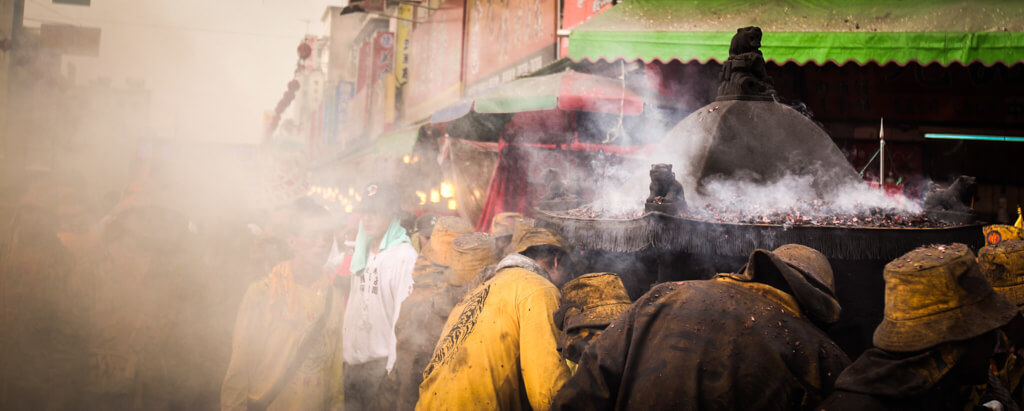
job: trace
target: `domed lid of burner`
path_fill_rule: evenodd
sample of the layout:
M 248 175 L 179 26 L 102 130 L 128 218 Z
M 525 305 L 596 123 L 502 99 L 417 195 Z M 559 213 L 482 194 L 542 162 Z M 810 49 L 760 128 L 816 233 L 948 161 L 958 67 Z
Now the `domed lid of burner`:
M 763 57 L 759 49 L 761 45 L 761 30 L 756 27 L 744 27 L 738 29 L 731 42 L 728 58 L 723 65 L 716 101 L 691 114 L 674 127 L 662 142 L 659 161 L 676 165 L 684 190 L 705 194 L 703 189 L 709 178 L 719 176 L 729 180 L 740 179 L 757 183 L 774 181 L 786 176 L 810 177 L 818 198 L 827 199 L 835 190 L 848 184 L 860 182 L 859 176 L 824 130 L 811 120 L 791 107 L 777 102 L 771 78 L 767 74 Z
M 756 182 L 772 182 L 786 176 L 809 176 L 819 198 L 826 199 L 838 188 L 854 183 L 862 183 L 857 173 L 826 132 L 814 122 L 787 105 L 771 101 L 730 100 L 713 102 L 685 118 L 672 129 L 661 143 L 663 162 L 675 164 L 684 190 L 704 194 L 704 186 L 712 178 L 739 179 Z

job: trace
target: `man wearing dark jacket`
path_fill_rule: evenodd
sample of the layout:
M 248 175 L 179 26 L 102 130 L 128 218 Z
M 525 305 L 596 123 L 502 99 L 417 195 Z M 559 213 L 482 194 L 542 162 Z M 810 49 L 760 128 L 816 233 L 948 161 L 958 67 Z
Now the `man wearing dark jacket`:
M 790 243 L 773 251 L 755 250 L 738 273 L 718 275 L 712 280 L 665 283 L 654 287 L 614 321 L 584 352 L 577 371 L 555 398 L 552 409 L 608 409 L 781 410 L 814 408 L 831 390 L 834 381 L 850 360 L 816 325 L 832 323 L 838 319 L 840 308 L 834 296 L 833 274 L 827 259 L 816 250 Z
M 981 402 L 975 386 L 989 383 L 988 370 L 997 339 L 996 330 L 1010 323 L 1018 314 L 1017 307 L 995 291 L 979 270 L 974 254 L 963 244 L 921 247 L 887 264 L 884 272 L 885 284 L 885 305 L 883 321 L 875 331 L 873 340 L 875 347 L 866 351 L 842 373 L 836 383 L 836 392 L 820 405 L 822 410 L 964 410 Z

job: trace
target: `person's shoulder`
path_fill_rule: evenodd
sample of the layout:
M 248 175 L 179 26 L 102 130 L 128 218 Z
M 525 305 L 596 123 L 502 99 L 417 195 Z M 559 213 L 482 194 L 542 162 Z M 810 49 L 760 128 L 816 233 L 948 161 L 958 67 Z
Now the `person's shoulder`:
M 269 298 L 270 290 L 270 280 L 269 276 L 265 276 L 250 283 L 245 294 L 245 300 L 264 300 Z
M 516 295 L 516 298 L 527 298 L 538 295 L 538 293 L 549 295 L 557 301 L 560 297 L 560 293 L 557 287 L 550 281 L 546 278 L 534 272 L 524 268 L 518 267 L 509 267 L 498 272 L 493 279 L 488 282 L 497 288 L 513 292 L 509 295 Z
M 688 300 L 686 296 L 696 292 L 706 292 L 710 288 L 716 288 L 720 286 L 713 281 L 705 280 L 692 280 L 688 281 L 676 281 L 660 283 L 655 285 L 638 299 L 637 302 L 642 302 L 646 305 L 658 303 L 673 303 L 684 302 Z
M 521 283 L 542 286 L 546 286 L 555 287 L 550 281 L 539 274 L 526 268 L 520 267 L 507 267 L 498 271 L 494 278 L 495 282 L 500 278 L 504 281 L 513 281 Z
M 414 261 L 418 258 L 418 254 L 414 247 L 410 243 L 406 242 L 403 242 L 392 246 L 381 252 L 397 258 L 408 259 Z

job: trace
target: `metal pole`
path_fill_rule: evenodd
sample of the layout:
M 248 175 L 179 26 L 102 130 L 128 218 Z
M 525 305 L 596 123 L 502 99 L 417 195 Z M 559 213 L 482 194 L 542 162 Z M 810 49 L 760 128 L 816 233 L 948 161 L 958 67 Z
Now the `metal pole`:
M 885 151 L 884 128 L 884 118 L 882 118 L 880 122 L 880 129 L 879 134 L 880 146 L 879 150 L 880 166 L 879 183 L 879 187 L 884 193 L 885 166 Z

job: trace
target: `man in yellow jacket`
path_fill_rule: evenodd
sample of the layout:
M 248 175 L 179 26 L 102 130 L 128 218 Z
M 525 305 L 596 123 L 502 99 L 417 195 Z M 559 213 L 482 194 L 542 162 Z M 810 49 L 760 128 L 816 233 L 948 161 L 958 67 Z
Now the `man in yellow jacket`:
M 452 310 L 431 359 L 423 373 L 417 410 L 436 410 L 487 409 L 510 410 L 526 409 L 547 410 L 554 396 L 571 374 L 557 351 L 557 331 L 552 314 L 557 310 L 560 294 L 556 285 L 566 282 L 571 274 L 571 265 L 566 243 L 561 237 L 545 229 L 519 226 L 513 244 L 515 252 L 500 261 L 495 276 L 468 293 Z
M 221 409 L 225 411 L 284 410 L 340 410 L 345 406 L 342 375 L 341 324 L 344 300 L 322 267 L 331 246 L 331 238 L 326 211 L 313 204 L 297 204 L 292 211 L 292 227 L 287 241 L 294 254 L 292 258 L 276 266 L 268 277 L 254 283 L 248 290 L 241 305 L 235 327 L 231 358 L 221 391 Z

